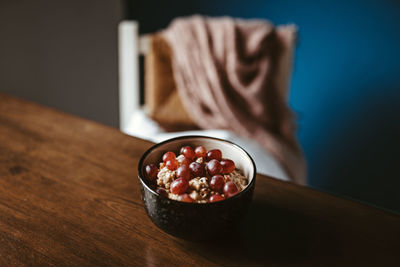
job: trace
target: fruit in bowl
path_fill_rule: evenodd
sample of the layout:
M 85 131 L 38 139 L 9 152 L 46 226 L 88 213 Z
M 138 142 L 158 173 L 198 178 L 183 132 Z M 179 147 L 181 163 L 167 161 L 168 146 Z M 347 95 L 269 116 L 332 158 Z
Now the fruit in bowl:
M 222 157 L 222 152 L 218 149 L 207 150 L 204 146 L 200 145 L 194 148 L 188 145 L 182 147 L 178 156 L 170 150 L 164 153 L 160 162 L 156 164 L 149 164 L 145 166 L 144 173 L 147 180 L 152 186 L 156 188 L 156 192 L 162 192 L 161 194 L 175 200 L 187 202 L 205 203 L 221 201 L 227 198 L 232 197 L 244 189 L 248 183 L 248 178 L 243 175 L 241 171 L 235 168 L 235 164 L 233 160 Z
M 211 137 L 197 136 L 183 136 L 164 141 L 155 145 L 146 151 L 139 162 L 138 171 L 138 177 L 140 182 L 142 198 L 146 211 L 152 221 L 160 228 L 171 235 L 192 240 L 205 240 L 215 238 L 221 235 L 230 234 L 245 215 L 251 202 L 255 184 L 256 174 L 256 168 L 253 160 L 242 148 L 228 141 Z

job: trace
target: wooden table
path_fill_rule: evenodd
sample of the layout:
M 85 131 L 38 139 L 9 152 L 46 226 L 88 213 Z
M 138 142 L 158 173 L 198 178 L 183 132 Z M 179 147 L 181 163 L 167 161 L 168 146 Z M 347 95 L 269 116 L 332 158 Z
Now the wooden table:
M 147 216 L 141 202 L 136 170 L 139 158 L 152 143 L 128 136 L 112 128 L 6 95 L 0 94 L 0 266 L 17 265 L 55 265 L 59 266 L 110 265 L 148 266 L 169 265 L 190 265 L 213 266 L 223 265 L 314 266 L 353 266 L 357 265 L 400 266 L 400 216 L 293 184 L 258 175 L 254 202 L 250 212 L 240 231 L 232 234 L 233 239 L 202 243 L 190 242 L 172 237 L 158 229 Z

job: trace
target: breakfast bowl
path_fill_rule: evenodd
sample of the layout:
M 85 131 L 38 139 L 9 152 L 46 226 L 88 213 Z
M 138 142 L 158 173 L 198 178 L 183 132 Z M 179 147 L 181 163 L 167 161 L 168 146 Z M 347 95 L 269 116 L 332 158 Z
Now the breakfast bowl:
M 182 136 L 164 141 L 153 146 L 144 153 L 139 162 L 138 169 L 138 175 L 141 191 L 141 197 L 146 211 L 153 223 L 168 234 L 185 239 L 194 240 L 206 240 L 218 238 L 224 235 L 232 235 L 246 214 L 251 203 L 256 179 L 256 167 L 254 161 L 246 151 L 232 142 L 216 138 L 203 136 Z M 196 147 L 201 146 L 207 149 L 221 150 L 223 156 L 234 161 L 236 169 L 240 171 L 247 180 L 247 184 L 239 191 L 230 197 L 227 197 L 222 200 L 214 202 L 207 201 L 189 202 L 180 201 L 176 199 L 172 199 L 158 190 L 156 182 L 148 179 L 148 174 L 145 169 L 152 164 L 158 165 L 167 151 L 179 154 L 180 149 L 185 146 Z

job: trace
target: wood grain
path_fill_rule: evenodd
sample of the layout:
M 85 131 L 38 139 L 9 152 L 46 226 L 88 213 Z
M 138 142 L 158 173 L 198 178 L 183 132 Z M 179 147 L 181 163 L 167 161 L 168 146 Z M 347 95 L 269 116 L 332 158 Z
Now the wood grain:
M 400 230 L 400 219 L 398 215 L 306 188 L 259 175 L 257 179 L 254 203 L 242 227 L 228 240 L 201 243 L 189 242 L 169 236 L 156 227 L 147 216 L 141 202 L 136 170 L 139 158 L 152 143 L 121 134 L 118 130 L 9 96 L 0 94 L 0 266 L 108 266 L 112 265 L 145 266 L 173 265 L 230 266 L 399 266 Z

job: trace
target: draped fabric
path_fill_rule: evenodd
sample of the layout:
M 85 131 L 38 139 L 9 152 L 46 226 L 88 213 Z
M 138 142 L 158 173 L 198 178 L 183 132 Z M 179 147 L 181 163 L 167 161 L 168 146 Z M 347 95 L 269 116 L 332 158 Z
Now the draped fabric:
M 275 155 L 295 182 L 304 184 L 306 175 L 304 158 L 295 136 L 296 129 L 293 114 L 287 103 L 287 94 L 290 75 L 293 48 L 295 43 L 297 28 L 293 25 L 276 27 L 267 21 L 263 20 L 245 20 L 226 17 L 218 18 L 211 18 L 199 16 L 175 19 L 161 34 L 171 46 L 173 73 L 177 89 L 183 104 L 191 118 L 199 127 L 206 129 L 228 129 L 240 135 L 248 137 L 257 141 L 266 149 Z

